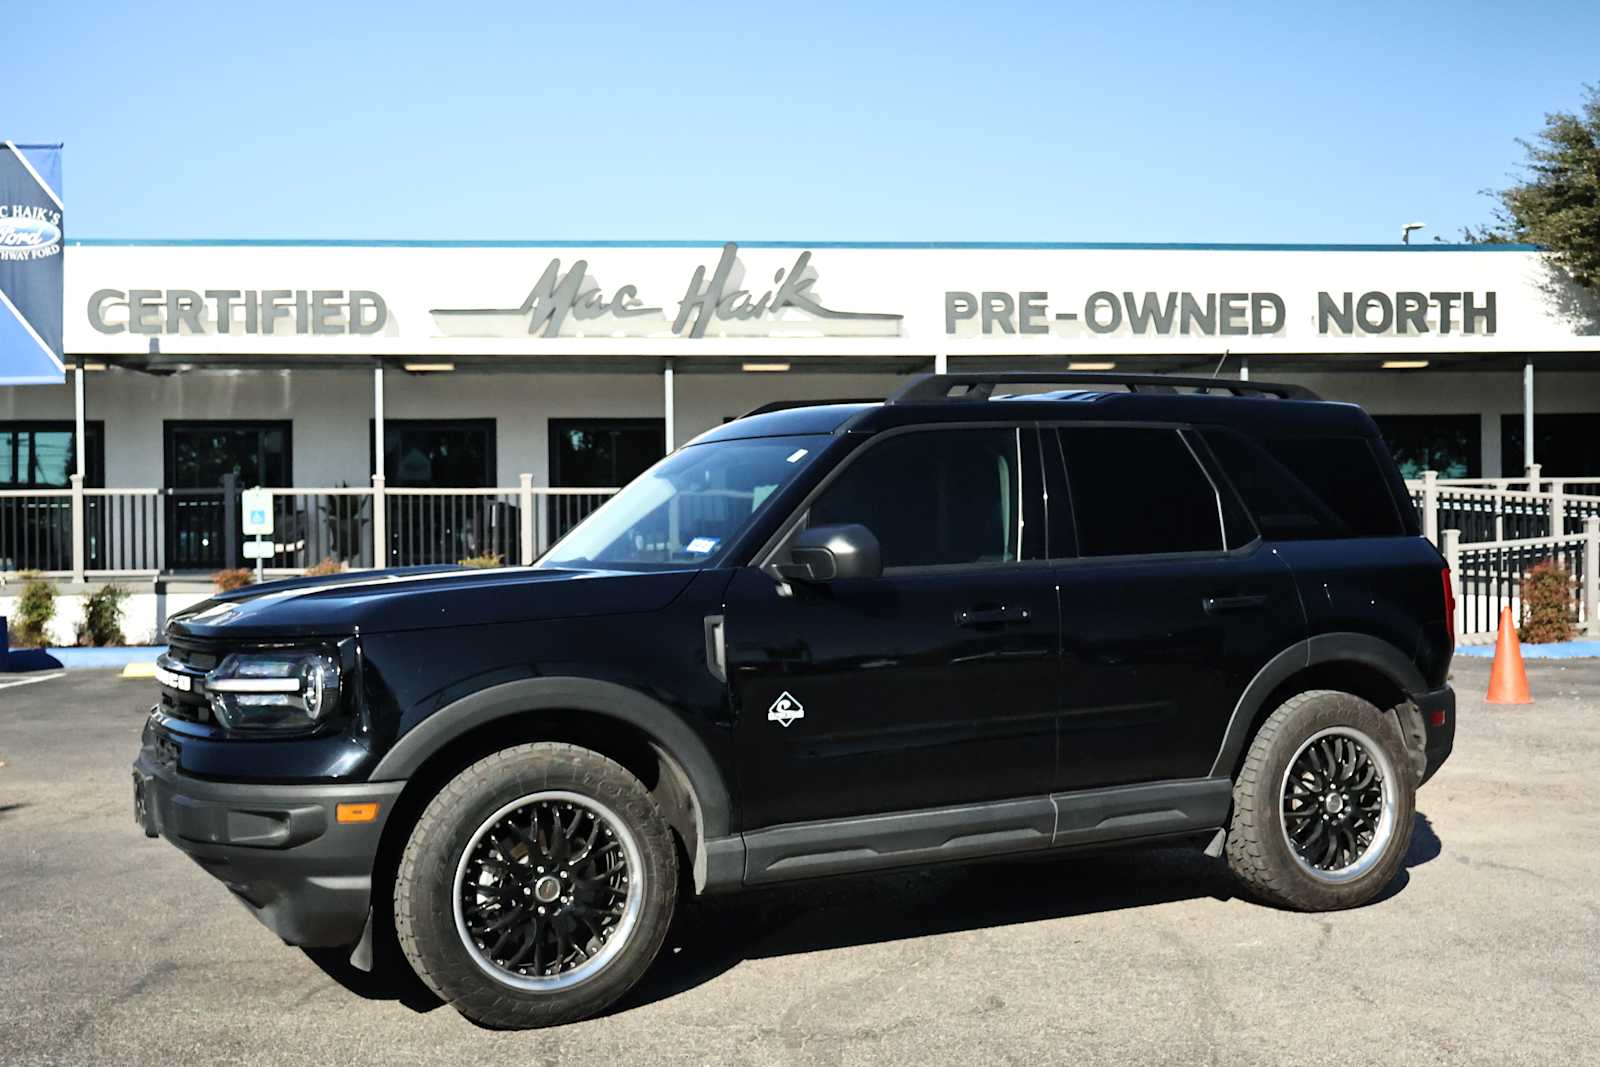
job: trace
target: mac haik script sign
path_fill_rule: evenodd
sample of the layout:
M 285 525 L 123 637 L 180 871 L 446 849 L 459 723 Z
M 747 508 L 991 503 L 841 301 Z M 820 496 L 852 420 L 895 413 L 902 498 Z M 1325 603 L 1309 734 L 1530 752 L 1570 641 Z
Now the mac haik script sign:
M 828 306 L 814 289 L 819 277 L 808 250 L 800 252 L 789 265 L 776 268 L 769 282 L 748 280 L 735 243 L 728 242 L 710 271 L 704 264 L 696 267 L 675 301 L 630 282 L 609 286 L 591 272 L 589 261 L 579 258 L 564 270 L 561 258 L 552 258 L 520 304 L 514 307 L 434 308 L 429 310 L 441 334 L 454 337 L 644 337 L 675 336 L 696 339 L 711 336 L 846 336 L 865 337 L 898 336 L 902 318 L 900 314 L 841 310 Z

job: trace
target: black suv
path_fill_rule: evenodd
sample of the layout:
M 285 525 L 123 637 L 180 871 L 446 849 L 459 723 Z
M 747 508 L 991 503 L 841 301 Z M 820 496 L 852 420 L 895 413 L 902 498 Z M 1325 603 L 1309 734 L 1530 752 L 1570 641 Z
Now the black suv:
M 1419 530 L 1404 484 L 1367 414 L 1292 386 L 1138 375 L 958 374 L 917 378 L 885 402 L 773 405 L 705 433 L 639 477 L 529 568 L 400 570 L 280 582 L 219 596 L 174 619 L 134 774 L 137 818 L 211 872 L 289 944 L 350 947 L 357 967 L 395 938 L 418 976 L 462 1013 L 492 1026 L 539 1026 L 590 1016 L 627 991 L 659 952 L 679 896 L 911 865 L 1126 843 L 1190 843 L 1226 860 L 1254 896 L 1291 909 L 1328 910 L 1366 903 L 1396 876 L 1413 832 L 1415 791 L 1450 754 L 1454 732 L 1451 575 Z

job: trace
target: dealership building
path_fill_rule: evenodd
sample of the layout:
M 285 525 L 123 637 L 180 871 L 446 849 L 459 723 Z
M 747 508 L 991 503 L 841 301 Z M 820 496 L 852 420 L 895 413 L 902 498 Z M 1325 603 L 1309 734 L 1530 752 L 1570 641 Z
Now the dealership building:
M 330 554 L 353 566 L 422 561 L 485 549 L 524 556 L 530 534 L 542 547 L 586 507 L 580 490 L 614 488 L 698 433 L 772 400 L 882 397 L 913 374 L 935 370 L 1168 371 L 1305 384 L 1326 398 L 1361 403 L 1375 418 L 1410 476 L 1427 467 L 1450 477 L 1520 476 L 1531 459 L 1549 476 L 1600 475 L 1600 308 L 1528 246 L 1439 246 L 598 242 L 71 241 L 63 251 L 65 384 L 0 386 L 0 491 L 67 490 L 81 462 L 83 492 L 105 491 L 87 520 L 92 545 L 76 571 L 198 573 L 238 561 L 237 516 L 216 494 L 258 484 L 282 490 L 275 568 L 292 569 Z M 21 558 L 38 521 L 0 547 L 4 569 L 73 570 L 61 560 Z M 111 553 L 112 529 L 138 527 L 145 547 Z M 399 528 L 432 507 L 438 514 L 408 548 Z M 479 501 L 473 514 L 442 512 L 464 495 Z M 390 497 L 409 500 L 409 517 L 395 514 Z

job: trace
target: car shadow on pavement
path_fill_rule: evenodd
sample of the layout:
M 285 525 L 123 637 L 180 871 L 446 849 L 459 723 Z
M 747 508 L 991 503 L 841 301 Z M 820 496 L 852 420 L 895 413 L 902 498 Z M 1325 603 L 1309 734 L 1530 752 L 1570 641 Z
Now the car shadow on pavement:
M 400 953 L 397 944 L 375 945 L 373 967 L 370 972 L 360 970 L 350 963 L 350 948 L 302 948 L 303 954 L 329 977 L 348 991 L 368 1000 L 393 1000 L 417 1013 L 428 1013 L 445 1004 L 420 980 Z
M 1410 881 L 1410 869 L 1426 864 L 1439 856 L 1442 851 L 1442 843 L 1434 831 L 1431 822 L 1425 814 L 1417 811 L 1414 822 L 1413 835 L 1401 869 L 1388 886 L 1370 902 L 1376 904 L 1389 900 L 1404 890 Z
M 824 883 L 800 884 L 690 901 L 680 914 L 657 961 L 638 986 L 611 1010 L 621 1012 L 675 995 L 714 979 L 744 960 L 764 958 L 1089 915 L 1197 898 L 1230 899 L 1237 890 L 1223 862 L 1192 848 L 1092 852 L 1057 858 L 1022 858 L 862 876 Z
M 1042 921 L 1071 918 L 1206 897 L 1225 902 L 1237 895 L 1237 886 L 1223 861 L 1191 848 L 1103 850 L 1053 858 L 1029 857 L 874 874 L 823 882 L 796 884 L 699 899 L 680 899 L 678 913 L 660 955 L 638 986 L 604 1014 L 622 1012 L 671 997 L 715 979 L 743 961 Z M 415 975 L 391 942 L 385 949 L 381 939 L 372 973 L 350 966 L 348 949 L 304 949 L 305 956 L 342 987 L 366 999 L 396 1001 L 421 1014 L 443 1004 Z M 1427 863 L 1441 854 L 1442 846 L 1427 817 L 1418 812 L 1402 871 L 1373 903 L 1389 899 L 1406 888 L 1410 869 Z
M 1063 919 L 1206 897 L 1225 902 L 1239 893 L 1224 860 L 1209 858 L 1195 848 L 1091 852 L 1053 859 L 1019 859 L 864 876 L 832 882 L 782 887 L 686 902 L 657 961 L 638 986 L 609 1011 L 621 1012 L 681 993 L 713 979 L 747 960 L 1055 919 Z M 1374 903 L 1400 893 L 1409 879 L 1408 870 L 1438 857 L 1442 846 L 1426 816 L 1418 813 L 1402 870 Z

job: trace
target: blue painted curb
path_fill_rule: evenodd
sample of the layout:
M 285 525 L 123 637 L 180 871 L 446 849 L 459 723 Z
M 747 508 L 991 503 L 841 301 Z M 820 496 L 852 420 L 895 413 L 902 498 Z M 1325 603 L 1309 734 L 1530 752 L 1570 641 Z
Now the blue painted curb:
M 1600 640 L 1580 640 L 1543 644 L 1521 644 L 1521 652 L 1524 659 L 1555 659 L 1600 658 Z M 1479 658 L 1493 658 L 1495 651 L 1495 645 L 1458 646 L 1455 655 Z
M 153 663 L 164 646 L 144 646 L 140 647 L 117 647 L 14 649 L 5 657 L 3 667 L 5 672 L 12 673 L 37 670 L 103 668 L 121 669 L 132 663 Z

